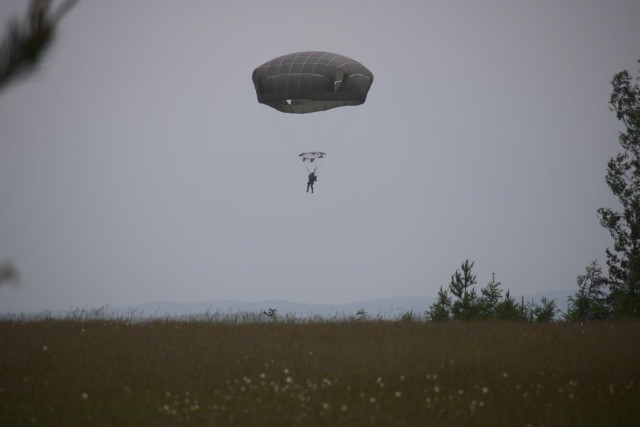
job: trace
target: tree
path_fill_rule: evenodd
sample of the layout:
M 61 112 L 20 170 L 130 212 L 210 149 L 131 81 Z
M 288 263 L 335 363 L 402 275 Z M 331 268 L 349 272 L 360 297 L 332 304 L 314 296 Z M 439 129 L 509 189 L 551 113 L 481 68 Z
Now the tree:
M 0 92 L 11 83 L 35 70 L 45 53 L 51 45 L 54 36 L 56 25 L 61 18 L 76 4 L 78 0 L 67 0 L 52 13 L 50 7 L 52 0 L 31 0 L 28 13 L 28 19 L 23 22 L 16 20 L 10 22 L 5 37 L 0 43 Z M 18 271 L 14 264 L 8 261 L 0 264 L 0 286 L 7 283 L 18 283 L 19 279 Z
M 60 19 L 76 4 L 78 0 L 66 0 L 53 12 L 51 6 L 52 0 L 31 0 L 28 13 L 28 19 L 23 22 L 16 20 L 10 22 L 7 33 L 0 45 L 0 90 L 6 87 L 9 83 L 27 75 L 35 70 L 40 63 L 44 55 L 49 49 L 54 39 L 56 26 Z
M 460 270 L 458 270 L 452 275 L 449 287 L 450 292 L 457 299 L 453 302 L 452 309 L 452 315 L 454 319 L 467 320 L 477 316 L 478 312 L 478 299 L 476 291 L 473 287 L 477 282 L 476 277 L 472 272 L 474 262 L 470 262 L 466 259 L 462 264 Z
M 618 199 L 622 208 L 621 212 L 606 208 L 599 208 L 598 213 L 601 225 L 607 229 L 614 241 L 613 248 L 607 248 L 606 253 L 609 272 L 608 282 L 609 290 L 609 301 L 615 314 L 622 316 L 640 316 L 640 87 L 635 83 L 629 72 L 625 70 L 615 75 L 611 83 L 613 88 L 609 104 L 611 109 L 625 126 L 625 131 L 619 134 L 619 142 L 623 150 L 609 160 L 606 182 L 613 193 Z
M 0 286 L 7 285 L 18 285 L 20 282 L 20 273 L 15 264 L 10 261 L 0 262 Z
M 538 322 L 553 321 L 558 311 L 556 304 L 554 300 L 550 300 L 545 297 L 541 297 L 540 304 L 534 304 L 532 309 L 533 319 Z
M 555 301 L 542 298 L 539 305 L 532 302 L 526 305 L 524 303 L 518 304 L 515 299 L 511 297 L 509 289 L 503 298 L 501 284 L 496 279 L 496 274 L 492 273 L 491 279 L 485 287 L 480 290 L 480 297 L 473 286 L 477 283 L 476 276 L 471 272 L 475 263 L 465 259 L 460 268 L 452 276 L 448 289 L 440 287 L 436 301 L 425 313 L 425 317 L 433 321 L 492 319 L 508 320 L 549 321 L 553 320 L 558 311 Z
M 445 321 L 451 319 L 451 310 L 452 300 L 448 293 L 449 292 L 441 287 L 441 286 L 438 293 L 437 300 L 434 304 L 432 304 L 427 312 L 425 312 L 425 316 L 433 321 Z
M 479 313 L 481 317 L 487 319 L 496 317 L 498 305 L 502 296 L 501 283 L 496 281 L 495 272 L 492 272 L 491 281 L 483 288 L 481 290 L 481 294 L 479 302 Z
M 504 298 L 498 305 L 496 311 L 496 318 L 504 320 L 526 320 L 523 313 L 523 307 L 520 307 L 513 297 L 510 296 L 510 292 L 511 291 L 507 290 Z
M 611 314 L 610 307 L 607 300 L 607 295 L 605 290 L 608 283 L 607 278 L 602 275 L 602 269 L 595 259 L 586 269 L 585 274 L 577 276 L 577 282 L 579 289 L 576 294 L 568 298 L 568 310 L 565 318 L 572 320 L 597 320 L 609 318 Z

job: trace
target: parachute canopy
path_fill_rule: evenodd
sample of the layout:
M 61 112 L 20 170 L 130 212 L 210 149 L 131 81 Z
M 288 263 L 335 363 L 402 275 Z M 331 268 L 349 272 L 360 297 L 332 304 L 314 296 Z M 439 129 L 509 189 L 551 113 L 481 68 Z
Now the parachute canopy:
M 298 155 L 302 160 L 304 164 L 304 162 L 308 161 L 312 163 L 317 159 L 322 159 L 325 157 L 326 153 L 322 152 L 305 152 Z
M 289 113 L 308 113 L 328 110 L 337 107 L 359 105 L 364 103 L 373 80 L 373 74 L 363 64 L 344 56 L 328 52 L 306 51 L 289 54 L 273 59 L 258 67 L 253 72 L 252 78 L 255 87 L 258 101 L 282 112 Z

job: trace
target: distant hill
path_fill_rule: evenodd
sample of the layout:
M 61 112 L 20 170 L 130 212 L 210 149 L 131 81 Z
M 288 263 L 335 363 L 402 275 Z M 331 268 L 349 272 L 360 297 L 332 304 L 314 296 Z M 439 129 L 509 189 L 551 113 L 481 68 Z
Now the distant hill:
M 364 300 L 350 303 L 332 304 L 321 304 L 299 303 L 282 300 L 277 300 L 254 302 L 248 302 L 236 300 L 216 300 L 201 302 L 180 302 L 164 301 L 135 305 L 112 307 L 108 311 L 117 315 L 127 315 L 134 314 L 141 317 L 156 316 L 180 316 L 201 315 L 207 313 L 216 314 L 261 313 L 270 309 L 276 309 L 279 316 L 291 315 L 300 318 L 305 318 L 317 316 L 326 317 L 343 317 L 354 316 L 358 311 L 363 310 L 371 317 L 395 318 L 409 311 L 422 315 L 435 301 L 435 297 L 415 297 L 405 296 L 378 299 Z M 555 301 L 557 306 L 562 312 L 566 312 L 568 296 L 574 294 L 576 290 L 559 290 L 561 291 L 543 292 L 524 296 L 525 302 L 534 301 L 538 303 L 543 296 Z M 519 303 L 523 297 L 513 295 Z

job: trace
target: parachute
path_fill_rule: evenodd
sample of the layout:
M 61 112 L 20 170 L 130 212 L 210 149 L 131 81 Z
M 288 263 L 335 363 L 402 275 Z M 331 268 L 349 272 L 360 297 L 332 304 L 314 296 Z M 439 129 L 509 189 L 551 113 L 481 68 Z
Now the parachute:
M 302 153 L 298 155 L 302 159 L 303 163 L 307 161 L 308 161 L 312 163 L 317 159 L 322 159 L 327 154 L 323 152 L 305 152 L 307 153 Z
M 367 95 L 373 81 L 373 74 L 362 64 L 348 57 L 334 53 L 314 51 L 307 51 L 293 53 L 275 58 L 258 67 L 253 71 L 252 78 L 255 88 L 258 102 L 288 116 L 288 121 L 304 121 L 294 118 L 311 114 L 314 118 L 321 113 L 340 107 L 361 105 L 366 101 Z M 309 172 L 315 171 L 328 150 L 303 144 L 305 150 L 298 155 Z M 322 128 L 329 120 L 323 122 L 314 122 L 313 128 Z M 296 137 L 294 143 L 299 146 L 302 138 Z

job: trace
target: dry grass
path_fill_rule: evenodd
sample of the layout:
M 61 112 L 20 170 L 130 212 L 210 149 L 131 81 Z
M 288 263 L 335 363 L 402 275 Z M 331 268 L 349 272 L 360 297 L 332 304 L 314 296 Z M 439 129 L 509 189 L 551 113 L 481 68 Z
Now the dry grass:
M 324 426 L 394 425 L 421 426 L 637 426 L 640 419 L 640 322 L 579 324 L 473 323 L 432 324 L 420 322 L 342 321 L 234 324 L 222 322 L 172 321 L 43 320 L 0 322 L 0 426 L 71 425 Z

